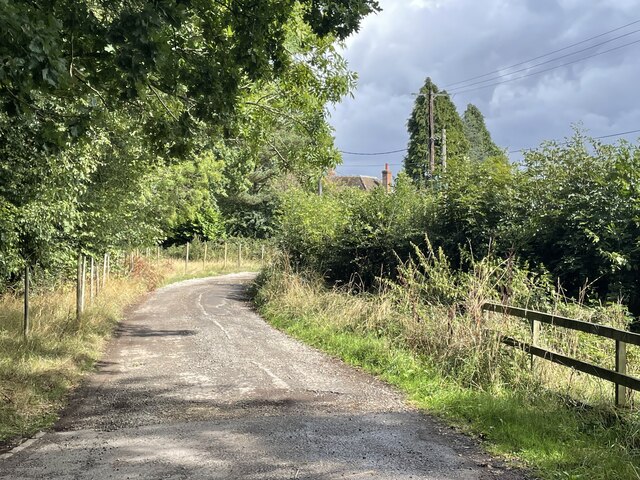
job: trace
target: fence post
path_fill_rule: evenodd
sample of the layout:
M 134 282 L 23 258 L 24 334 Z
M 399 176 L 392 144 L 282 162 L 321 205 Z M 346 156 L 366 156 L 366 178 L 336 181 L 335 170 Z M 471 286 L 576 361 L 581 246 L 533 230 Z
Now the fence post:
M 228 250 L 228 245 L 226 241 L 224 243 L 224 266 L 225 270 L 227 266 Z
M 79 321 L 83 312 L 84 304 L 83 300 L 84 298 L 84 289 L 83 266 L 83 257 L 82 253 L 78 253 L 77 264 L 77 274 L 76 297 L 76 317 Z
M 238 267 L 240 267 L 242 262 L 242 244 L 240 241 L 238 244 Z
M 265 255 L 265 247 L 263 244 L 261 247 L 261 264 L 264 265 Z
M 84 254 L 82 257 L 82 296 L 81 301 L 82 311 L 86 310 L 85 309 L 86 301 L 86 284 L 87 262 L 87 258 Z
M 204 268 L 206 264 L 207 254 L 208 242 L 205 241 L 204 243 L 204 247 L 203 264 L 203 268 Z
M 627 374 L 627 368 L 626 343 L 622 341 L 616 340 L 616 351 L 615 368 L 617 373 Z M 615 402 L 616 406 L 626 406 L 626 387 L 615 383 Z
M 189 254 L 190 242 L 187 242 L 186 244 L 186 248 L 185 265 L 185 275 L 187 272 L 189 260 Z
M 110 253 L 106 253 L 106 274 L 104 278 L 105 286 L 110 277 L 110 270 L 111 260 Z
M 100 292 L 101 288 L 100 271 L 100 263 L 96 258 L 95 265 L 95 293 L 97 297 Z
M 541 325 L 540 321 L 535 320 L 531 320 L 531 331 L 532 337 L 531 346 L 538 346 L 540 333 Z M 532 353 L 530 356 L 530 366 L 533 371 L 535 362 L 534 357 Z
M 23 330 L 23 335 L 25 338 L 28 336 L 30 328 L 30 313 L 29 304 L 30 286 L 29 269 L 29 265 L 27 264 L 24 269 L 24 307 Z
M 104 253 L 103 262 L 103 266 L 102 283 L 101 288 L 104 289 L 106 285 L 107 270 L 108 254 L 109 253 Z
M 94 289 L 95 285 L 94 281 L 95 267 L 94 257 L 92 255 L 90 258 L 90 289 L 89 302 L 90 306 L 93 303 L 95 295 Z

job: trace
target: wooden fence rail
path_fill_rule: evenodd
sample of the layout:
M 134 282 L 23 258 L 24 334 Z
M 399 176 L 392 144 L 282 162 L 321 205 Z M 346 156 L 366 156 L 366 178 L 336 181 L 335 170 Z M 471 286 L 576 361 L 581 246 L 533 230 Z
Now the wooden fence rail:
M 627 375 L 626 344 L 640 345 L 640 334 L 610 327 L 556 315 L 488 302 L 482 305 L 483 310 L 521 318 L 531 321 L 532 343 L 530 344 L 508 337 L 502 336 L 501 341 L 506 345 L 520 349 L 534 356 L 540 357 L 552 362 L 569 367 L 588 374 L 615 383 L 615 404 L 623 407 L 626 403 L 626 387 L 640 392 L 640 379 Z M 615 370 L 608 369 L 563 355 L 537 346 L 538 337 L 541 323 L 583 332 L 615 340 L 616 348 Z

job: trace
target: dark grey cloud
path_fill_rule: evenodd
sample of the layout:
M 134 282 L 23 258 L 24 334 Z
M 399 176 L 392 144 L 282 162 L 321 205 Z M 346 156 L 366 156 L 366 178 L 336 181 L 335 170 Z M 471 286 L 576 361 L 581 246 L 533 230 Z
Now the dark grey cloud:
M 407 142 L 406 121 L 410 114 L 414 99 L 411 93 L 417 91 L 429 75 L 439 87 L 457 91 L 450 84 L 531 58 L 640 19 L 640 10 L 638 0 L 482 0 L 381 0 L 383 11 L 365 20 L 359 33 L 348 39 L 343 53 L 352 69 L 359 73 L 358 87 L 353 99 L 347 99 L 333 110 L 331 121 L 335 129 L 336 143 L 341 150 L 365 152 L 393 150 L 405 147 Z M 455 95 L 454 100 L 461 113 L 470 102 L 481 108 L 496 144 L 513 149 L 536 146 L 545 139 L 561 139 L 570 134 L 572 124 L 579 123 L 595 136 L 640 128 L 640 102 L 636 93 L 640 74 L 640 43 L 619 50 L 531 77 L 480 90 Z M 386 160 L 398 171 L 403 157 L 402 153 L 383 157 L 346 157 L 338 172 L 377 175 Z M 603 50 L 640 39 L 639 32 L 593 50 Z M 640 29 L 640 23 L 599 40 Z M 580 55 L 559 62 L 574 60 Z

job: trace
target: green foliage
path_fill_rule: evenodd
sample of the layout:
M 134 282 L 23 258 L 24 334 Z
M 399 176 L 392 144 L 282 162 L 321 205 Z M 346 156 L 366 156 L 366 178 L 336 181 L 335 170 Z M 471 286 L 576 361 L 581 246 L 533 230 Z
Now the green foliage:
M 351 222 L 352 207 L 364 197 L 356 190 L 346 190 L 332 195 L 318 196 L 310 194 L 303 190 L 291 190 L 283 194 L 280 200 L 279 237 L 287 250 L 299 261 L 315 267 L 320 271 L 327 269 L 334 260 L 336 250 L 344 238 L 343 234 Z
M 394 276 L 399 257 L 405 257 L 412 250 L 411 243 L 421 243 L 424 238 L 423 226 L 429 223 L 432 212 L 431 199 L 426 193 L 416 189 L 407 177 L 399 176 L 393 193 L 388 195 L 382 187 L 369 192 L 350 188 L 333 190 L 328 189 L 324 196 L 319 196 L 300 190 L 287 193 L 282 196 L 279 230 L 280 238 L 288 252 L 301 264 L 312 266 L 332 280 L 345 282 L 357 277 L 364 287 L 371 285 L 377 276 Z
M 358 31 L 360 20 L 367 15 L 380 10 L 379 3 L 375 0 L 316 0 L 311 2 L 303 2 L 311 5 L 306 10 L 305 18 L 313 27 L 316 34 L 323 36 L 332 32 L 342 41 L 352 33 Z
M 636 313 L 640 313 L 640 274 L 639 270 L 640 250 L 640 148 L 623 141 L 615 145 L 605 145 L 586 138 L 578 132 L 567 144 L 546 143 L 539 149 L 525 153 L 519 217 L 523 228 L 514 235 L 514 240 L 525 255 L 538 263 L 544 263 L 551 272 L 562 280 L 564 286 L 574 293 L 585 283 L 590 283 L 602 298 L 614 300 L 619 296 L 629 303 Z
M 487 128 L 482 114 L 478 108 L 473 104 L 469 104 L 463 115 L 462 119 L 464 128 L 464 133 L 469 143 L 469 156 L 471 160 L 480 161 L 490 157 L 500 156 L 503 152 L 495 145 Z
M 292 174 L 303 184 L 339 161 L 326 117 L 326 103 L 337 101 L 353 87 L 355 78 L 337 52 L 335 42 L 357 29 L 361 17 L 378 9 L 374 0 L 355 0 L 347 4 L 328 0 L 211 2 L 207 0 L 144 2 L 0 1 L 0 27 L 5 34 L 0 41 L 0 149 L 3 159 L 0 171 L 0 286 L 15 280 L 25 262 L 52 271 L 64 270 L 79 249 L 93 255 L 133 246 L 183 242 L 194 237 L 217 238 L 228 232 L 259 236 L 270 235 L 275 203 L 258 177 L 270 179 Z M 245 202 L 246 214 L 223 218 L 219 203 L 262 194 L 264 201 Z
M 475 160 L 465 157 L 451 159 L 447 172 L 441 172 L 430 189 L 410 187 L 401 177 L 394 192 L 388 195 L 381 190 L 370 192 L 329 192 L 323 197 L 312 196 L 308 201 L 303 193 L 283 204 L 282 217 L 283 241 L 301 263 L 316 267 L 330 279 L 346 282 L 358 275 L 366 288 L 375 285 L 375 276 L 392 277 L 396 276 L 397 256 L 404 261 L 411 256 L 410 242 L 421 245 L 427 233 L 436 250 L 441 247 L 454 266 L 466 270 L 470 268 L 472 258 L 493 253 L 505 259 L 514 256 L 539 272 L 547 272 L 557 280 L 568 295 L 594 301 L 614 302 L 620 300 L 636 314 L 640 313 L 640 207 L 639 196 L 640 148 L 623 141 L 615 145 L 604 145 L 577 134 L 563 144 L 545 144 L 540 149 L 527 152 L 522 165 L 512 165 L 503 155 Z M 297 224 L 330 229 L 320 235 Z M 315 225 L 318 218 L 326 219 L 327 225 Z
M 428 113 L 429 91 L 434 93 L 434 138 L 437 165 L 442 158 L 442 128 L 446 129 L 447 155 L 449 159 L 461 159 L 468 154 L 470 146 L 469 141 L 465 135 L 463 123 L 451 99 L 445 91 L 440 91 L 430 78 L 427 78 L 415 101 L 413 110 L 407 124 L 409 135 L 409 142 L 407 155 L 404 160 L 405 172 L 418 184 L 422 184 L 429 175 L 429 118 Z
M 517 168 L 509 163 L 505 157 L 490 157 L 480 161 L 473 161 L 466 158 L 453 160 L 449 164 L 447 172 L 441 174 L 438 187 L 434 194 L 437 198 L 435 216 L 436 220 L 432 227 L 430 236 L 459 264 L 459 248 L 470 248 L 477 254 L 482 255 L 487 254 L 490 245 L 502 253 L 508 253 L 512 245 L 512 231 L 517 229 L 520 221 L 515 212 L 518 199 L 520 177 Z

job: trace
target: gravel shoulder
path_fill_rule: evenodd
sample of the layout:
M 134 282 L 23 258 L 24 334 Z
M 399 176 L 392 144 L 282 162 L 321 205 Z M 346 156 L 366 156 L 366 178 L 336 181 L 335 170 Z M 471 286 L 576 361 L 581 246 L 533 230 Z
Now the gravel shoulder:
M 526 478 L 482 453 L 475 442 L 408 406 L 399 392 L 366 374 L 294 340 L 269 326 L 253 311 L 245 293 L 254 274 L 233 274 L 219 277 L 185 281 L 157 290 L 128 314 L 95 373 L 80 387 L 54 430 L 0 458 L 0 479 L 160 478 L 255 479 L 494 479 Z

